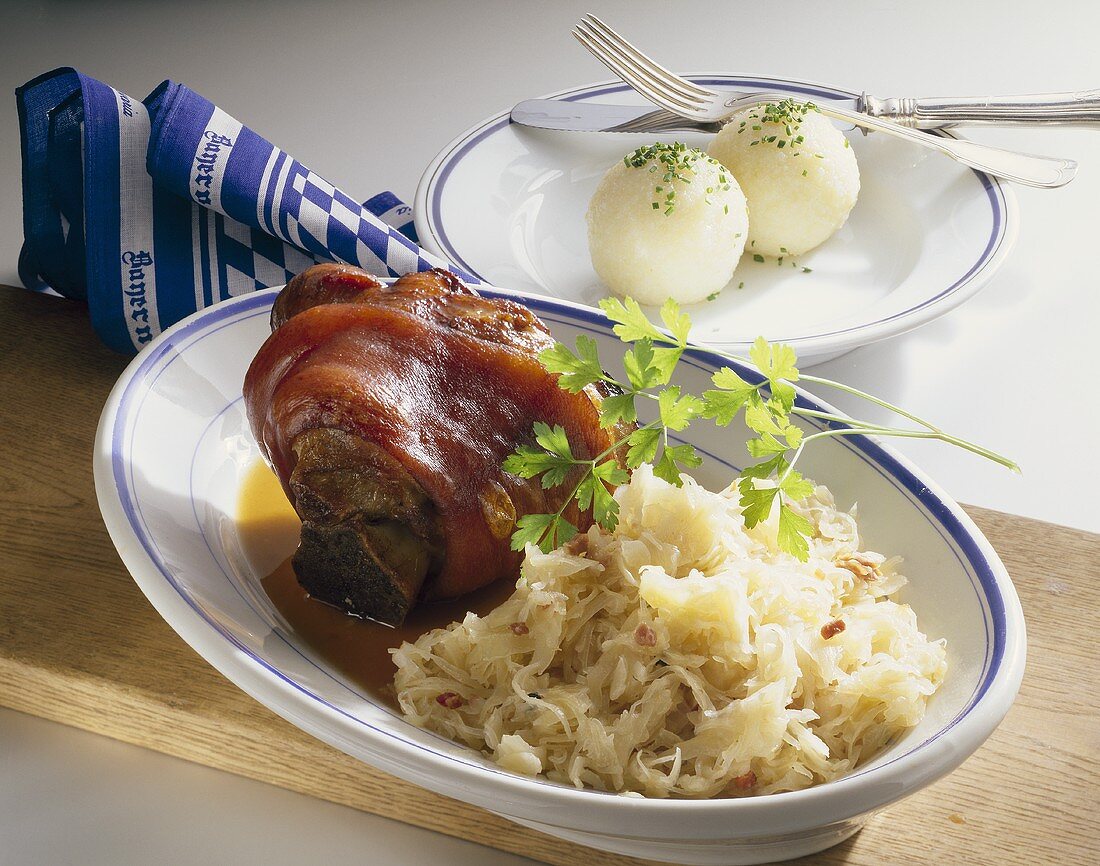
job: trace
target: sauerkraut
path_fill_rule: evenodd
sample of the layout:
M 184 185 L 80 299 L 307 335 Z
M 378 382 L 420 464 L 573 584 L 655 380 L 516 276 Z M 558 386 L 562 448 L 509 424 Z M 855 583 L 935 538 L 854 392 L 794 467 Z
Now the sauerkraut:
M 484 752 L 507 770 L 586 788 L 656 797 L 740 796 L 794 790 L 837 778 L 871 757 L 895 736 L 920 721 L 947 668 L 945 642 L 922 635 L 912 609 L 890 598 L 905 582 L 895 560 L 861 550 L 855 514 L 838 510 L 823 486 L 795 508 L 816 528 L 806 563 L 776 549 L 774 521 L 746 530 L 734 488 L 716 494 L 687 479 L 681 488 L 668 484 L 643 465 L 618 492 L 620 523 L 612 534 L 595 527 L 549 555 L 529 546 L 514 595 L 486 616 L 473 615 L 395 649 L 397 701 L 410 721 Z

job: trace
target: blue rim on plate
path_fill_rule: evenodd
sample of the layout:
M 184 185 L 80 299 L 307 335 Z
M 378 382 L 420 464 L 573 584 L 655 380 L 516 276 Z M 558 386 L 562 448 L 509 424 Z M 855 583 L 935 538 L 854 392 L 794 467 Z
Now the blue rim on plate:
M 131 479 L 128 435 L 153 382 L 173 363 L 204 338 L 245 319 L 267 314 L 277 291 L 269 290 L 233 298 L 195 314 L 162 334 L 131 363 L 108 400 L 97 439 L 96 484 L 105 521 L 128 567 L 114 505 L 163 581 L 168 584 L 198 618 L 225 640 L 250 665 L 260 667 L 308 699 L 407 748 L 413 748 L 476 773 L 488 773 L 514 781 L 521 777 L 453 755 L 440 753 L 374 726 L 336 706 L 276 668 L 255 653 L 187 592 L 163 557 L 142 516 L 139 498 Z M 808 798 L 899 762 L 908 762 L 968 716 L 985 696 L 1006 663 L 1009 615 L 1001 582 L 1008 581 L 1003 568 L 974 525 L 931 484 L 921 478 L 902 457 L 862 435 L 839 438 L 836 443 L 857 455 L 910 500 L 947 543 L 965 569 L 983 610 L 986 629 L 986 651 L 981 679 L 963 710 L 930 737 L 883 764 L 855 772 L 825 786 L 771 795 L 763 799 Z M 610 331 L 604 314 L 575 303 L 484 289 L 485 294 L 519 300 L 546 320 L 601 333 Z M 687 364 L 706 370 L 732 364 L 747 379 L 756 383 L 759 373 L 703 348 L 692 348 L 683 356 Z M 565 789 L 572 796 L 588 796 L 622 802 L 619 796 L 595 791 L 579 791 L 544 780 L 535 780 L 535 784 Z M 1016 645 L 1008 662 L 1014 666 L 1014 695 L 1022 671 L 1023 645 Z M 800 391 L 799 405 L 832 413 L 834 409 Z M 683 800 L 629 801 L 633 804 L 657 802 L 670 809 Z M 109 451 L 111 468 L 102 472 L 99 460 Z M 1018 617 L 1019 600 L 1012 599 L 1013 617 Z M 196 512 L 197 530 L 209 544 Z M 343 687 L 356 694 L 347 683 L 337 680 Z M 226 398 L 230 406 L 241 398 Z M 275 632 L 287 644 L 291 641 Z
M 1010 190 L 996 178 L 975 169 L 970 169 L 983 190 L 990 206 L 990 231 L 983 250 L 974 262 L 945 287 L 910 307 L 871 322 L 823 332 L 782 339 L 807 353 L 809 344 L 835 342 L 841 346 L 816 349 L 817 353 L 840 351 L 910 330 L 936 317 L 930 308 L 942 306 L 945 313 L 967 299 L 981 287 L 1003 262 L 1015 240 L 1017 226 L 1015 199 Z M 512 125 L 508 111 L 504 111 L 463 132 L 442 150 L 423 175 L 416 191 L 414 211 L 418 234 L 422 244 L 487 282 L 492 283 L 465 259 L 451 240 L 442 217 L 442 200 L 450 175 L 471 152 L 489 137 Z M 709 73 L 684 76 L 695 83 L 723 88 L 772 89 L 824 100 L 859 98 L 859 93 L 825 85 L 791 79 L 757 76 L 738 76 Z M 578 101 L 617 93 L 634 92 L 627 84 L 617 81 L 600 83 L 549 94 L 545 98 Z M 870 335 L 868 340 L 851 340 L 857 335 Z M 949 136 L 947 130 L 938 130 L 938 134 Z

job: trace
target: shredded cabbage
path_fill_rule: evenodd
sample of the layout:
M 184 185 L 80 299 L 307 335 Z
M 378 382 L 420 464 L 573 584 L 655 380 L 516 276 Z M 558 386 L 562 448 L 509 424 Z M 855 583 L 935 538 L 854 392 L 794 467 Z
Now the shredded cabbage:
M 394 649 L 398 703 L 411 722 L 483 751 L 507 770 L 586 788 L 656 797 L 742 796 L 800 789 L 846 774 L 920 719 L 947 669 L 945 642 L 921 634 L 912 609 L 889 598 L 906 582 L 896 569 L 900 561 L 860 550 L 855 514 L 838 510 L 824 486 L 794 508 L 816 527 L 805 564 L 777 550 L 775 518 L 746 530 L 734 488 L 714 494 L 688 479 L 677 489 L 642 467 L 616 492 L 621 518 L 613 534 L 594 528 L 547 555 L 529 545 L 514 595 L 486 616 L 473 615 Z

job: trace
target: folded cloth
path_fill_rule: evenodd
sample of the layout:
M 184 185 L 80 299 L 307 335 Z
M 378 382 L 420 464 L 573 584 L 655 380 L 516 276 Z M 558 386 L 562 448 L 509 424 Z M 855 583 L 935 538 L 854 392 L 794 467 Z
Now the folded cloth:
M 411 209 L 390 192 L 379 193 L 362 205 L 189 88 L 166 80 L 141 102 L 68 67 L 37 77 L 16 91 L 21 131 L 25 242 L 20 258 L 20 276 L 27 288 L 51 287 L 62 295 L 87 301 L 93 325 L 103 341 L 119 352 L 134 353 L 167 327 L 195 311 L 232 296 L 284 283 L 317 260 L 353 263 L 381 277 L 445 266 L 473 284 L 480 280 L 422 250 L 415 242 Z

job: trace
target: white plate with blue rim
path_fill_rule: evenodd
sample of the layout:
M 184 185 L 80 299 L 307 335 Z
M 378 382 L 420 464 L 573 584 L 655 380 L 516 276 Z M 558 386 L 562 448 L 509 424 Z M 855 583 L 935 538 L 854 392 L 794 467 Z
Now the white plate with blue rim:
M 962 509 L 929 478 L 891 450 L 864 436 L 825 439 L 805 456 L 805 472 L 831 488 L 842 508 L 860 502 L 861 534 L 871 549 L 903 556 L 910 581 L 899 599 L 913 605 L 927 634 L 947 641 L 950 670 L 921 722 L 848 777 L 805 790 L 759 797 L 702 801 L 640 799 L 582 790 L 507 773 L 480 754 L 407 723 L 388 702 L 362 689 L 316 651 L 277 610 L 260 583 L 273 564 L 248 554 L 237 512 L 243 484 L 261 455 L 245 418 L 241 388 L 246 369 L 266 336 L 275 289 L 233 298 L 195 314 L 160 335 L 132 362 L 113 389 L 101 417 L 94 453 L 95 486 L 104 521 L 125 565 L 162 617 L 206 660 L 255 699 L 312 735 L 370 765 L 444 795 L 478 806 L 540 831 L 607 851 L 687 864 L 758 863 L 808 854 L 837 843 L 856 831 L 871 813 L 955 770 L 984 741 L 1004 716 L 1019 689 L 1025 661 L 1025 629 L 1018 597 L 998 556 Z M 593 337 L 605 359 L 620 356 L 623 348 L 599 311 L 554 299 L 511 294 L 539 314 L 558 339 L 572 344 L 580 333 Z M 715 490 L 729 483 L 745 457 L 745 436 L 732 429 L 698 423 L 684 433 L 706 458 L 694 475 Z M 728 362 L 703 348 L 688 350 L 677 372 L 677 383 L 697 393 L 709 386 L 711 372 Z M 800 391 L 802 406 L 834 411 Z M 735 364 L 741 375 L 755 383 L 758 373 Z M 806 433 L 820 429 L 813 419 L 801 419 Z
M 755 262 L 751 255 L 744 256 L 728 287 L 714 299 L 688 308 L 695 324 L 692 340 L 742 353 L 757 335 L 794 345 L 804 366 L 913 329 L 935 319 L 972 297 L 1001 266 L 1015 241 L 1018 219 L 1013 192 L 999 181 L 911 143 L 856 131 L 848 133 L 861 173 L 861 195 L 846 225 L 822 246 L 795 260 Z M 422 245 L 490 283 L 592 306 L 609 293 L 593 270 L 588 252 L 585 219 L 588 202 L 604 172 L 627 153 L 645 142 L 680 140 L 705 149 L 710 137 L 704 134 L 573 133 L 527 128 L 510 122 L 506 111 L 470 127 L 444 148 L 423 174 L 415 196 L 415 223 Z M 783 92 L 801 100 L 851 99 L 859 94 L 823 84 L 756 76 L 706 74 L 687 76 L 701 84 L 722 89 Z M 549 94 L 550 98 L 576 101 L 646 104 L 623 82 L 607 82 Z

